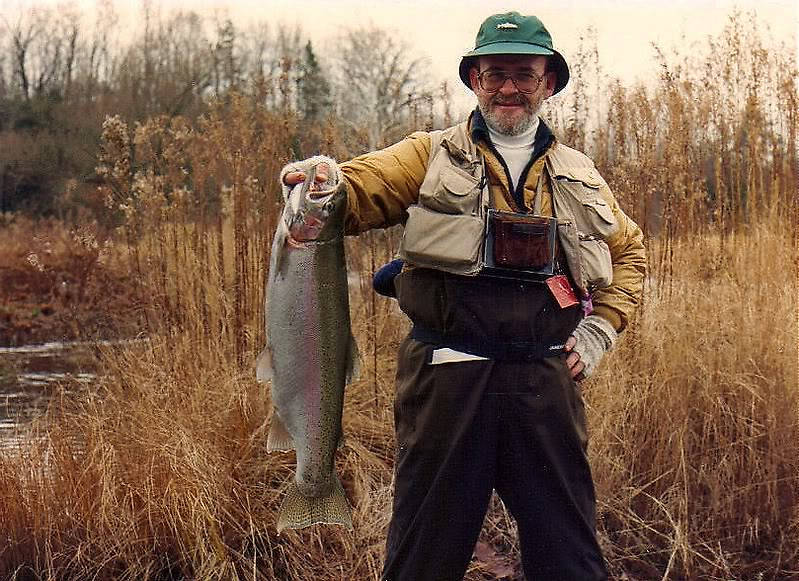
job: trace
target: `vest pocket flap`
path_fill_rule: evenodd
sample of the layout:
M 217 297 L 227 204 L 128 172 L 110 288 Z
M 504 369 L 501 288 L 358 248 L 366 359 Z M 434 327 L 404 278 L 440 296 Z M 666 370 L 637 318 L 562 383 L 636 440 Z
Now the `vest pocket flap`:
M 565 179 L 553 180 L 555 212 L 559 218 L 573 217 L 577 228 L 580 232 L 588 234 L 599 234 L 605 237 L 611 234 L 617 228 L 617 221 L 610 206 L 601 196 L 598 189 L 586 185 L 581 181 L 573 181 Z
M 442 147 L 447 151 L 452 162 L 457 166 L 467 168 L 472 167 L 476 162 L 479 166 L 479 159 L 476 158 L 447 138 L 442 138 L 441 147 Z
M 613 277 L 613 270 L 612 259 L 607 244 L 603 240 L 589 236 L 585 238 L 581 236 L 579 240 L 580 256 L 580 265 L 582 273 L 582 278 L 589 290 L 593 289 L 606 287 L 612 283 Z
M 599 217 L 609 224 L 615 224 L 615 218 L 612 210 L 608 204 L 601 198 L 599 198 L 592 200 L 583 202 L 584 205 L 589 207 L 596 212 Z
M 458 196 L 466 196 L 474 192 L 478 184 L 478 180 L 464 171 L 451 166 L 445 166 L 441 172 L 441 181 L 444 188 L 449 192 Z
M 579 182 L 591 188 L 597 189 L 604 183 L 597 169 L 591 166 L 585 166 L 581 167 L 577 167 L 561 168 L 555 173 L 555 177 L 559 179 L 565 179 L 574 182 Z

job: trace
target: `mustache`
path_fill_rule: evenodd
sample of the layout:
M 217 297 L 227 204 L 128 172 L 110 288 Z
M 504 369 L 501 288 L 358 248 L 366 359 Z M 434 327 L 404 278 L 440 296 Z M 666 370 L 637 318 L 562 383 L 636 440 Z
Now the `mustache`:
M 531 107 L 530 103 L 526 100 L 522 98 L 496 98 L 496 97 L 491 100 L 491 105 L 521 105 L 528 109 Z

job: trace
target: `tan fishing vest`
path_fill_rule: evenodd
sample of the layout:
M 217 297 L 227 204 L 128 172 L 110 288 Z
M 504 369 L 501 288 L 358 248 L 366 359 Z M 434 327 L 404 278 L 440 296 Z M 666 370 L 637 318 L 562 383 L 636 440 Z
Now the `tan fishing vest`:
M 489 205 L 489 195 L 484 162 L 468 134 L 468 124 L 464 122 L 448 129 L 431 132 L 431 152 L 427 172 L 419 191 L 418 203 L 408 208 L 408 217 L 398 255 L 411 264 L 463 275 L 478 275 L 484 267 L 485 218 Z M 612 281 L 612 266 L 610 252 L 604 240 L 617 229 L 617 223 L 611 208 L 599 193 L 605 183 L 589 157 L 558 142 L 547 151 L 544 171 L 552 186 L 553 212 L 558 224 L 558 239 L 574 282 L 583 296 L 588 296 L 594 289 L 608 286 Z

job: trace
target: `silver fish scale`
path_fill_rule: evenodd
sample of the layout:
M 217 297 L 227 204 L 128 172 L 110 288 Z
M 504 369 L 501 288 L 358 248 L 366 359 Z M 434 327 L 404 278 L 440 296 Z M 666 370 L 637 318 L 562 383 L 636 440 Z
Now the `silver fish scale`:
M 334 466 L 334 456 L 341 437 L 341 421 L 345 385 L 351 374 L 357 354 L 351 331 L 343 235 L 343 223 L 346 206 L 346 192 L 343 188 L 321 201 L 289 199 L 285 208 L 299 208 L 295 216 L 284 216 L 284 221 L 278 228 L 273 245 L 267 296 L 267 346 L 262 355 L 269 365 L 258 364 L 259 378 L 270 377 L 273 403 L 281 428 L 275 438 L 283 447 L 296 449 L 297 467 L 294 484 L 289 486 L 278 520 L 278 528 L 298 528 L 324 522 L 343 524 L 351 527 L 350 511 Z M 307 216 L 313 224 L 321 225 L 317 241 L 305 243 L 291 239 L 287 224 L 294 224 L 301 234 Z M 274 417 L 269 436 L 275 428 Z
M 297 453 L 297 482 L 305 490 L 330 487 L 334 454 L 341 434 L 341 417 L 350 338 L 349 314 L 343 244 L 310 244 L 306 249 L 288 249 L 279 275 L 270 286 L 268 316 L 274 373 L 272 391 L 276 411 L 293 438 Z M 317 284 L 320 278 L 328 284 Z

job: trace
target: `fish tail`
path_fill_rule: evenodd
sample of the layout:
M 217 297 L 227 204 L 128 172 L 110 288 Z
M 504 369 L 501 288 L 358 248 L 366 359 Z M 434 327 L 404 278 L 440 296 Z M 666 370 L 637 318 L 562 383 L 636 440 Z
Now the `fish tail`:
M 353 527 L 350 508 L 340 481 L 334 474 L 334 483 L 329 494 L 323 497 L 309 497 L 302 494 L 294 480 L 289 485 L 288 490 L 280 509 L 277 524 L 278 533 L 287 528 L 296 529 L 302 528 L 316 524 L 338 524 L 346 527 L 351 531 Z
M 280 451 L 289 451 L 295 449 L 295 445 L 292 437 L 279 417 L 277 413 L 273 413 L 267 438 L 267 452 Z

